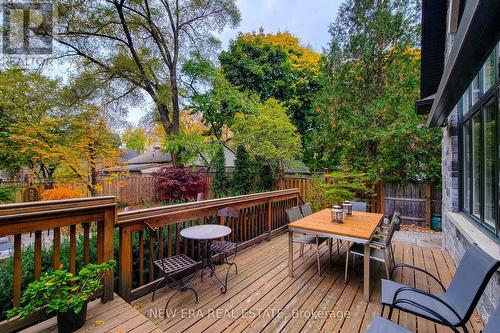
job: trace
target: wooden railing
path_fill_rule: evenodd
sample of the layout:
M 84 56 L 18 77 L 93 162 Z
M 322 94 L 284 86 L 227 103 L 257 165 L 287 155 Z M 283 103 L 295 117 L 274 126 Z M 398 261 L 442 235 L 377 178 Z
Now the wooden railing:
M 274 234 L 285 230 L 287 223 L 285 210 L 299 203 L 299 193 L 297 189 L 268 192 L 173 205 L 162 207 L 119 213 L 115 226 L 119 228 L 120 241 L 119 258 L 120 273 L 119 282 L 119 293 L 121 297 L 129 301 L 151 292 L 156 282 L 152 261 L 153 245 L 149 239 L 145 239 L 144 230 L 144 222 L 158 228 L 162 236 L 159 240 L 159 251 L 168 256 L 183 253 L 194 258 L 199 258 L 201 253 L 200 245 L 196 242 L 180 238 L 180 229 L 194 225 L 212 223 L 223 223 L 232 228 L 233 232 L 228 238 L 239 243 L 240 249 L 269 238 Z M 240 217 L 236 221 L 216 219 L 215 215 L 217 210 L 226 207 L 231 207 L 240 211 Z
M 115 197 L 101 197 L 4 205 L 0 205 L 0 237 L 11 236 L 14 240 L 12 291 L 12 306 L 19 306 L 22 290 L 29 281 L 21 276 L 26 274 L 26 262 L 22 262 L 27 243 L 33 243 L 33 260 L 32 275 L 33 279 L 39 279 L 44 270 L 56 269 L 62 266 L 75 274 L 80 267 L 90 262 L 102 262 L 114 258 L 118 259 L 118 287 L 120 296 L 129 301 L 137 298 L 151 291 L 157 276 L 153 268 L 153 252 L 160 252 L 169 256 L 182 253 L 196 259 L 201 255 L 200 244 L 180 238 L 180 231 L 184 228 L 193 225 L 211 223 L 227 224 L 233 231 L 227 238 L 239 243 L 239 250 L 286 230 L 287 224 L 286 209 L 296 205 L 301 202 L 298 189 L 284 190 L 180 204 L 133 211 L 117 214 Z M 11 332 L 43 318 L 43 312 L 39 311 L 25 320 L 12 320 L 0 322 L 0 332 Z M 101 301 L 105 302 L 113 298 L 114 284 L 113 271 L 105 276 Z M 160 246 L 156 249 L 144 233 L 145 222 L 161 230 Z M 228 219 L 216 218 L 216 210 L 229 207 L 239 210 L 241 216 L 237 219 Z M 47 263 L 47 252 L 53 249 L 51 263 Z M 34 240 L 25 238 L 34 236 Z M 42 265 L 42 257 L 46 258 Z
M 33 250 L 33 279 L 39 279 L 42 273 L 43 235 L 46 239 L 46 243 L 50 243 L 53 251 L 51 268 L 56 269 L 61 268 L 61 234 L 67 232 L 69 243 L 67 269 L 73 273 L 77 272 L 77 263 L 88 264 L 91 260 L 91 233 L 95 233 L 97 248 L 93 253 L 97 252 L 96 261 L 100 263 L 114 258 L 113 247 L 113 225 L 116 219 L 116 205 L 114 197 L 101 197 L 99 198 L 89 198 L 4 205 L 0 205 L 0 237 L 12 236 L 14 240 L 12 287 L 12 306 L 19 306 L 22 289 L 22 274 L 26 274 L 23 270 L 23 233 L 25 238 L 34 235 Z M 39 312 L 24 321 L 13 320 L 6 322 L 0 323 L 0 331 L 8 332 L 24 325 L 29 322 L 38 320 L 43 314 Z M 113 299 L 113 272 L 108 272 L 104 278 L 104 285 L 102 297 L 103 303 Z M 83 244 L 82 258 L 77 258 L 77 234 L 81 237 Z

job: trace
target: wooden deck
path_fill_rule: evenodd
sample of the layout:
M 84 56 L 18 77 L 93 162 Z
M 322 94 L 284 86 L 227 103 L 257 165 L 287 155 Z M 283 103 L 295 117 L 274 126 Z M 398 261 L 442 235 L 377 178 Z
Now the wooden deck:
M 150 321 L 131 305 L 115 294 L 113 300 L 103 305 L 99 299 L 89 303 L 86 324 L 76 332 L 113 333 L 159 333 L 163 332 L 159 329 Z M 57 332 L 57 322 L 55 317 L 36 325 L 28 328 L 20 333 L 42 333 Z
M 384 269 L 380 264 L 372 263 L 371 300 L 369 304 L 363 302 L 362 265 L 350 271 L 348 284 L 344 283 L 345 243 L 341 250 L 341 256 L 335 255 L 332 263 L 328 261 L 327 249 L 325 245 L 321 247 L 323 271 L 321 278 L 317 274 L 315 252 L 307 247 L 303 257 L 299 257 L 299 245 L 295 246 L 294 279 L 287 276 L 287 235 L 281 235 L 268 242 L 261 243 L 246 250 L 239 254 L 236 261 L 239 269 L 238 275 L 230 273 L 229 288 L 226 294 L 221 295 L 219 286 L 214 278 L 205 279 L 202 284 L 198 279 L 192 284 L 199 294 L 199 303 L 195 304 L 193 295 L 189 292 L 181 293 L 174 297 L 166 314 L 162 312 L 167 298 L 173 292 L 165 288 L 158 291 L 155 302 L 151 302 L 151 294 L 133 302 L 133 306 L 160 329 L 166 332 L 346 332 L 365 332 L 374 317 L 380 314 L 380 279 L 384 277 Z M 418 265 L 439 276 L 445 285 L 449 284 L 455 270 L 453 262 L 447 253 L 439 249 L 415 246 L 407 243 L 396 243 L 396 261 Z M 450 330 L 423 319 L 404 313 L 395 312 L 393 319 L 414 332 L 425 333 L 449 332 Z M 397 274 L 396 279 L 410 285 L 415 285 L 421 289 L 439 292 L 439 288 L 421 273 L 405 269 Z M 469 325 L 470 332 L 479 332 L 483 324 L 475 313 Z

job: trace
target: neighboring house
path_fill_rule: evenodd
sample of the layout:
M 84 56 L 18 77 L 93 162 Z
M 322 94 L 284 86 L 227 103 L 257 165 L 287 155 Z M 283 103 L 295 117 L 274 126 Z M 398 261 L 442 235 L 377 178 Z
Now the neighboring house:
M 443 217 L 443 247 L 449 251 L 455 262 L 459 262 L 464 252 L 472 243 L 476 243 L 493 257 L 500 260 L 500 209 L 499 205 L 500 155 L 499 99 L 500 93 L 500 0 L 423 0 L 421 92 L 421 100 L 416 103 L 417 113 L 428 113 L 427 126 L 432 127 L 442 127 L 443 137 L 442 141 Z M 477 306 L 486 321 L 496 306 L 500 306 L 500 274 L 496 272 Z
M 151 174 L 164 167 L 171 167 L 172 163 L 171 154 L 162 152 L 159 147 L 155 147 L 154 149 L 145 153 L 136 156 L 127 160 L 125 165 L 106 169 L 105 172 L 110 172 L 127 171 L 132 174 Z M 306 174 L 311 173 L 304 163 L 300 161 L 295 161 L 288 163 L 285 167 L 285 173 L 290 174 Z M 233 172 L 235 165 L 236 155 L 234 151 L 224 146 L 224 152 L 227 172 Z M 201 156 L 192 163 L 197 168 L 207 168 L 211 162 L 210 158 L 205 156 Z M 209 168 L 208 171 L 212 171 Z

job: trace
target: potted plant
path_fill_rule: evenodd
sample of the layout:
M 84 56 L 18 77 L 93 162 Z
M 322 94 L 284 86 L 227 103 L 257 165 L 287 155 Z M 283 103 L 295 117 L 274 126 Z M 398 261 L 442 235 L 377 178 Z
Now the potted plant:
M 101 264 L 89 264 L 82 268 L 76 276 L 66 270 L 60 269 L 50 273 L 46 273 L 37 281 L 30 283 L 21 298 L 21 306 L 8 311 L 6 315 L 10 318 L 18 316 L 22 319 L 38 309 L 44 308 L 47 313 L 57 312 L 58 332 L 72 332 L 82 327 L 85 323 L 88 302 L 102 286 L 102 278 L 105 273 L 111 270 L 115 267 L 115 261 L 111 260 Z

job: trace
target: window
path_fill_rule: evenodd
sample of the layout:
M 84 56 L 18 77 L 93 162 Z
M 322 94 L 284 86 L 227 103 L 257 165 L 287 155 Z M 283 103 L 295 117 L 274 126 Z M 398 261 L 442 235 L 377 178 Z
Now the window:
M 481 95 L 481 89 L 480 84 L 479 75 L 478 73 L 472 82 L 471 87 L 471 91 L 472 99 L 471 97 L 472 103 L 474 106 L 479 99 Z
M 472 214 L 479 219 L 481 216 L 480 211 L 481 199 L 480 201 L 481 171 L 481 116 L 480 112 L 477 112 L 472 119 Z
M 488 58 L 486 62 L 483 67 L 482 75 L 483 79 L 483 87 L 484 91 L 486 91 L 491 87 L 492 87 L 495 81 L 495 52 L 493 52 Z
M 495 101 L 493 98 L 484 106 L 484 163 L 483 161 L 484 169 L 483 177 L 484 181 L 484 219 L 486 226 L 494 230 L 495 229 L 496 213 L 496 199 L 495 201 L 496 185 L 497 147 L 496 142 L 496 114 Z
M 470 110 L 470 94 L 471 88 L 469 85 L 469 87 L 462 97 L 462 112 L 465 117 L 469 112 Z
M 463 171 L 463 191 L 464 195 L 463 202 L 463 207 L 465 211 L 469 212 L 471 211 L 470 206 L 471 192 L 470 194 L 471 172 L 471 148 L 470 150 L 471 142 L 470 130 L 471 130 L 470 124 L 470 120 L 465 122 L 463 126 L 463 156 L 464 160 Z

